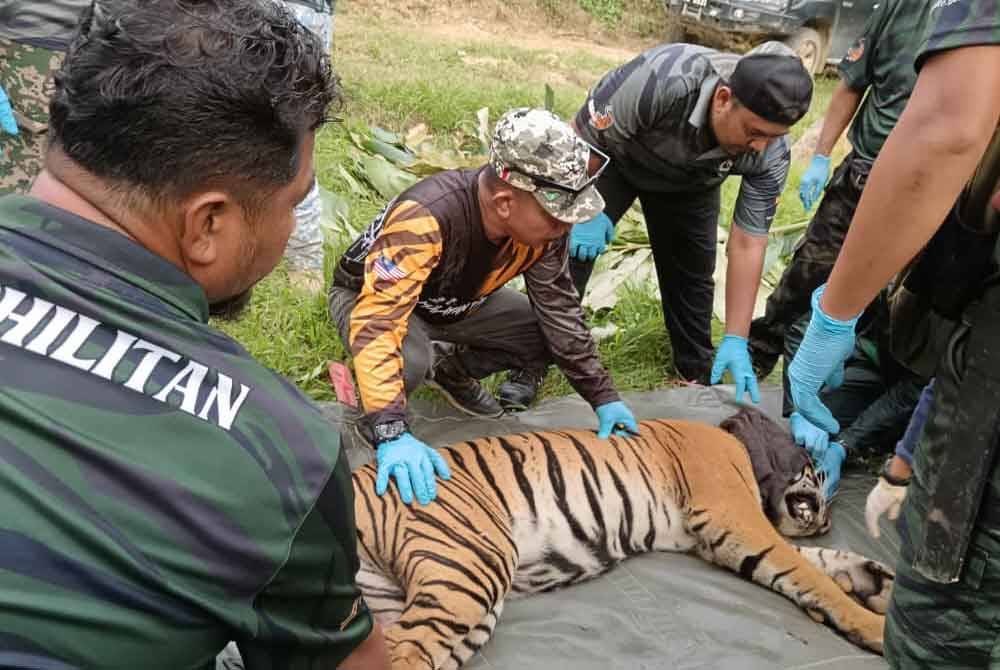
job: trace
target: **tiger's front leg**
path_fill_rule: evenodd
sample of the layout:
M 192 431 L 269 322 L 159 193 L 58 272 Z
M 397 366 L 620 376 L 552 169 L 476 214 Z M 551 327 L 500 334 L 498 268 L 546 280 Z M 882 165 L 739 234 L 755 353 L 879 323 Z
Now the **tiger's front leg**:
M 719 505 L 718 498 L 713 509 L 695 509 L 688 523 L 690 530 L 698 539 L 696 550 L 706 560 L 728 568 L 744 577 L 781 594 L 793 601 L 816 621 L 828 625 L 854 644 L 882 654 L 884 617 L 867 609 L 851 599 L 837 583 L 808 560 L 777 532 L 760 510 L 748 503 Z
M 851 552 L 815 547 L 796 546 L 797 551 L 811 563 L 825 573 L 846 593 L 859 604 L 876 613 L 884 615 L 887 611 L 894 582 L 894 573 L 892 569 L 879 562 Z

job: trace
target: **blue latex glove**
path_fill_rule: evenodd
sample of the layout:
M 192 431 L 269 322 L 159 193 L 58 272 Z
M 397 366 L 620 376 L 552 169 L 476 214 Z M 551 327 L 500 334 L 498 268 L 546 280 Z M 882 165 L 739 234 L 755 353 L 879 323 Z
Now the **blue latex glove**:
M 790 427 L 796 443 L 806 448 L 812 459 L 818 461 L 824 456 L 829 444 L 829 433 L 815 426 L 803 417 L 797 411 L 790 416 Z
M 843 381 L 844 363 L 853 350 L 855 342 L 855 327 L 857 317 L 847 321 L 833 319 L 824 314 L 820 306 L 820 299 L 825 288 L 824 284 L 816 289 L 812 296 L 812 315 L 804 337 L 798 350 L 788 369 L 788 375 L 791 395 L 796 411 L 815 426 L 832 434 L 839 434 L 840 426 L 829 410 L 817 396 L 825 383 L 831 388 L 838 388 Z
M 810 210 L 819 198 L 829 178 L 831 161 L 830 157 L 817 154 L 813 158 L 807 169 L 800 180 L 799 191 L 800 199 L 806 211 Z
M 598 438 L 607 439 L 614 429 L 615 435 L 624 436 L 630 434 L 638 434 L 639 430 L 635 418 L 627 406 L 622 401 L 615 401 L 598 406 L 595 411 L 599 420 Z
M 571 229 L 569 251 L 570 256 L 580 261 L 593 261 L 606 251 L 607 245 L 614 238 L 614 225 L 610 218 L 602 212 L 589 221 L 573 225 Z
M 0 129 L 11 135 L 18 135 L 18 128 L 8 96 L 2 86 L 0 86 Z
M 737 401 L 742 401 L 745 393 L 749 392 L 752 402 L 759 403 L 760 399 L 757 379 L 754 373 L 748 350 L 746 338 L 735 335 L 725 335 L 717 351 L 711 372 L 710 383 L 714 385 L 720 382 L 723 374 L 728 369 L 732 375 L 735 385 L 735 396 Z
M 830 500 L 837 491 L 841 477 L 841 470 L 843 462 L 846 457 L 846 451 L 840 442 L 831 442 L 822 457 L 818 462 L 818 471 L 821 476 L 825 478 L 824 485 L 824 490 L 827 500 Z
M 446 480 L 450 478 L 450 472 L 446 462 L 438 452 L 414 437 L 411 433 L 407 432 L 393 440 L 380 444 L 377 449 L 377 464 L 376 493 L 381 496 L 387 491 L 390 475 L 394 478 L 402 501 L 406 504 L 412 504 L 415 492 L 416 498 L 421 505 L 427 505 L 436 498 L 436 484 L 435 473 Z

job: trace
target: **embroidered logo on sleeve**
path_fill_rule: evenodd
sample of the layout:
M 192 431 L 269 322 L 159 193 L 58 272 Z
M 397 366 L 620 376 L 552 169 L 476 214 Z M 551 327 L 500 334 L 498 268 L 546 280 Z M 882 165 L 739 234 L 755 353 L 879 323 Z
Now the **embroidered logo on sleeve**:
M 865 39 L 861 37 L 858 42 L 847 51 L 846 58 L 847 62 L 856 62 L 863 56 L 865 49 Z
M 607 104 L 603 111 L 598 111 L 592 98 L 588 102 L 588 109 L 590 118 L 589 122 L 591 126 L 598 130 L 605 130 L 614 125 L 615 122 L 611 104 Z
M 380 279 L 391 282 L 395 282 L 405 277 L 405 272 L 394 262 L 382 254 L 374 262 L 374 271 Z

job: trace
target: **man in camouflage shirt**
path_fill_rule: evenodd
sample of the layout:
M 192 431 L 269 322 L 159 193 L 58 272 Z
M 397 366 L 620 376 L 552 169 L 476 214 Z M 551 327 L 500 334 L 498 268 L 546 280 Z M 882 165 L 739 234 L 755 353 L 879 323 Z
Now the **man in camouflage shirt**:
M 320 187 L 316 179 L 307 197 L 295 208 L 296 224 L 285 252 L 289 270 L 294 281 L 307 288 L 321 289 L 324 257 L 324 238 L 322 226 L 323 211 Z M 327 53 L 331 53 L 333 45 L 333 25 L 335 5 L 334 0 L 277 0 L 308 29 L 321 40 Z
M 996 668 L 1000 646 L 1000 472 L 996 449 L 1000 443 L 1000 346 L 1000 244 L 1000 43 L 1000 4 L 995 0 L 934 0 L 929 11 L 928 28 L 916 59 L 918 78 L 909 102 L 876 161 L 829 282 L 813 293 L 811 323 L 788 372 L 796 409 L 814 424 L 833 433 L 838 427 L 816 395 L 825 381 L 838 379 L 842 362 L 854 344 L 854 320 L 865 305 L 929 242 L 933 243 L 946 218 L 957 211 L 963 225 L 990 237 L 993 256 L 959 322 L 945 336 L 934 384 L 934 401 L 913 458 L 913 474 L 909 482 L 882 483 L 877 510 L 902 510 L 900 518 L 901 553 L 885 629 L 885 655 L 893 668 Z
M 395 198 L 345 253 L 337 267 L 329 299 L 331 316 L 353 357 L 364 410 L 365 437 L 377 443 L 382 494 L 391 472 L 405 501 L 430 502 L 434 497 L 434 471 L 446 477 L 446 471 L 424 444 L 410 434 L 406 421 L 407 395 L 429 380 L 458 408 L 472 415 L 495 416 L 504 411 L 477 380 L 499 371 L 554 358 L 576 390 L 596 409 L 602 438 L 618 426 L 636 431 L 635 419 L 619 397 L 598 356 L 568 271 L 568 232 L 575 223 L 592 218 L 605 204 L 592 185 L 609 162 L 552 113 L 528 108 L 511 110 L 498 121 L 490 150 L 490 163 L 480 169 L 441 172 L 425 179 Z M 504 285 L 523 273 L 528 295 Z
M 792 51 L 777 42 L 767 42 L 743 57 L 689 44 L 665 44 L 649 50 L 607 74 L 594 86 L 575 119 L 577 133 L 610 156 L 612 161 L 597 186 L 607 205 L 604 213 L 573 228 L 570 241 L 571 271 L 581 298 L 596 260 L 613 236 L 615 225 L 637 198 L 642 206 L 659 282 L 665 324 L 670 336 L 675 368 L 684 379 L 716 384 L 727 369 L 731 372 L 741 399 L 745 389 L 756 402 L 759 393 L 745 344 L 763 266 L 767 237 L 788 172 L 790 151 L 786 133 L 808 111 L 812 94 L 812 80 Z M 726 335 L 713 362 L 711 327 L 721 183 L 732 174 L 743 176 L 728 243 L 729 258 L 726 285 Z M 528 404 L 543 375 L 541 371 L 518 373 L 501 390 L 501 399 L 513 406 Z
M 359 592 L 352 482 L 335 427 L 290 383 L 253 360 L 241 346 L 207 324 L 210 307 L 245 292 L 277 264 L 294 223 L 292 210 L 313 184 L 313 139 L 337 91 L 320 41 L 274 4 L 252 0 L 104 0 L 85 11 L 54 89 L 46 164 L 29 195 L 0 197 L 0 504 L 0 666 L 24 668 L 212 669 L 215 655 L 234 639 L 248 669 L 347 668 L 389 670 L 384 640 Z
M 0 0 L 0 88 L 7 93 L 17 121 L 16 135 L 0 133 L 0 195 L 26 192 L 42 167 L 45 141 L 48 124 L 48 103 L 54 74 L 58 70 L 79 15 L 93 0 Z
M 48 124 L 48 100 L 51 94 L 52 80 L 59 68 L 71 34 L 80 14 L 94 0 L 0 0 L 0 90 L 8 93 L 18 127 L 15 135 L 0 133 L 0 195 L 26 192 L 42 167 Z M 308 195 L 296 208 L 296 224 L 285 252 L 289 270 L 297 283 L 312 289 L 321 283 L 323 260 L 322 206 L 318 182 L 314 179 L 314 184 Z M 334 0 L 284 0 L 280 3 L 323 42 L 326 53 L 331 52 Z
M 829 177 L 830 153 L 849 123 L 852 151 L 834 171 L 818 209 L 772 295 L 767 300 L 766 313 L 751 323 L 749 345 L 755 369 L 759 376 L 768 376 L 783 352 L 790 361 L 798 341 L 786 348 L 786 335 L 791 327 L 809 312 L 809 298 L 813 290 L 826 280 L 839 252 L 873 162 L 906 105 L 916 79 L 913 63 L 922 38 L 922 28 L 932 0 L 884 0 L 875 5 L 863 32 L 839 64 L 841 79 L 833 93 L 813 158 L 800 183 L 800 197 L 806 210 L 811 209 Z

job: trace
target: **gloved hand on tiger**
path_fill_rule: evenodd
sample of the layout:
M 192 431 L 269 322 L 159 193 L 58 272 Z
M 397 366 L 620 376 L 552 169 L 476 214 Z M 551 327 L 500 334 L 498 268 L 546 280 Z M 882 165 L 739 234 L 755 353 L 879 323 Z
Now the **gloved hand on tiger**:
M 816 427 L 832 434 L 840 433 L 840 424 L 818 396 L 824 384 L 830 388 L 838 388 L 844 379 L 844 363 L 855 347 L 855 326 L 859 317 L 843 320 L 834 319 L 823 312 L 821 299 L 827 285 L 823 284 L 813 292 L 811 300 L 812 312 L 809 324 L 800 346 L 788 368 L 789 387 L 796 411 Z
M 616 436 L 638 435 L 639 431 L 635 418 L 625 403 L 618 400 L 595 407 L 595 411 L 599 420 L 598 438 L 607 439 L 613 431 Z
M 426 506 L 435 499 L 437 491 L 435 474 L 446 480 L 450 478 L 450 471 L 446 462 L 436 450 L 417 439 L 408 431 L 396 438 L 379 444 L 377 448 L 377 464 L 376 493 L 381 496 L 387 492 L 390 475 L 394 478 L 402 501 L 406 504 L 412 504 L 415 492 L 418 503 Z

